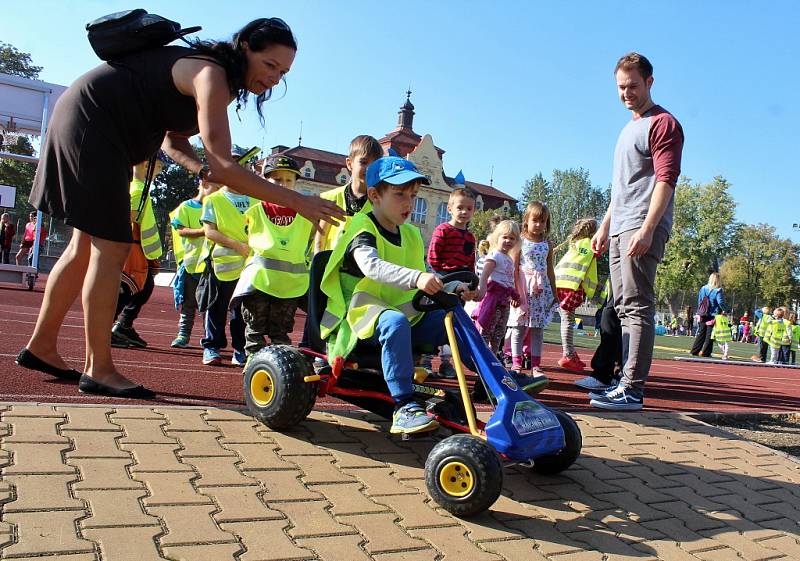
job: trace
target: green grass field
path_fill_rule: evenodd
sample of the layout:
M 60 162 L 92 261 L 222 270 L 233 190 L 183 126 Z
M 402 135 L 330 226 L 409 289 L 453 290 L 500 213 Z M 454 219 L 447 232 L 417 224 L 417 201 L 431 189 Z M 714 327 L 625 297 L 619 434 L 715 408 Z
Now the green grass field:
M 692 345 L 694 338 L 687 336 L 656 336 L 654 348 L 654 358 L 661 359 L 672 359 L 676 356 L 688 355 Z M 579 348 L 589 349 L 591 352 L 581 358 L 588 363 L 591 355 L 599 344 L 599 337 L 593 337 L 594 331 L 593 327 L 582 330 L 575 330 L 574 345 Z M 758 347 L 753 344 L 730 342 L 729 347 L 729 358 L 735 360 L 749 360 L 751 355 L 757 354 Z M 561 341 L 558 322 L 550 324 L 545 330 L 544 341 L 551 344 L 560 345 Z M 712 357 L 720 359 L 721 353 L 719 346 L 715 344 L 712 353 Z

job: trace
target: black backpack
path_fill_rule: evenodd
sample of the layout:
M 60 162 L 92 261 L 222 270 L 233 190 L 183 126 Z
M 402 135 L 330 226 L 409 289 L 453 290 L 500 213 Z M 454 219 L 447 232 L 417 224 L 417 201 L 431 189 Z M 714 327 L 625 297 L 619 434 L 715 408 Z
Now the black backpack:
M 697 313 L 700 316 L 705 316 L 709 315 L 710 305 L 711 307 L 710 296 L 714 293 L 714 288 L 704 295 L 700 302 L 698 306 Z
M 198 26 L 182 29 L 180 24 L 157 15 L 149 13 L 142 8 L 109 14 L 85 24 L 90 44 L 99 58 L 106 61 L 114 60 L 134 52 L 165 45 L 188 34 L 198 31 L 202 28 Z

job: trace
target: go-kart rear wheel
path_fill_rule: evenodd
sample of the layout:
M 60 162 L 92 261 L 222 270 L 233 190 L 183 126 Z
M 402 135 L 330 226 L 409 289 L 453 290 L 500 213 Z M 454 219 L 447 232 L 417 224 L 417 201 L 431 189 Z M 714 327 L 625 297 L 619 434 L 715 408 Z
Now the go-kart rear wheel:
M 244 371 L 243 387 L 245 400 L 250 411 L 256 418 L 267 426 L 274 429 L 283 429 L 291 427 L 302 421 L 309 413 L 313 407 L 317 391 L 317 384 L 304 382 L 304 377 L 314 374 L 312 369 L 303 355 L 294 347 L 282 346 L 268 346 L 253 355 L 249 360 Z
M 460 434 L 446 438 L 434 446 L 427 459 L 425 468 L 426 486 L 431 497 L 442 507 L 449 512 L 460 517 L 466 517 L 483 512 L 495 502 L 501 493 L 503 477 L 503 468 L 498 453 L 483 439 L 470 435 Z
M 564 432 L 565 440 L 565 447 L 559 452 L 555 454 L 538 458 L 534 460 L 533 470 L 544 475 L 553 475 L 562 472 L 571 466 L 580 454 L 582 447 L 582 434 L 576 422 L 567 414 L 559 410 L 551 410 L 557 417 Z

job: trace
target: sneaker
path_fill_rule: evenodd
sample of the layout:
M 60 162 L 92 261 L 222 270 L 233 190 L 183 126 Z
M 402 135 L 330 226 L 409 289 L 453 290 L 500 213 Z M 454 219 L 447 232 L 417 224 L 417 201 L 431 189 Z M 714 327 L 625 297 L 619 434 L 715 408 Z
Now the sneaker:
M 125 337 L 116 333 L 112 330 L 111 335 L 111 347 L 118 348 L 130 348 L 130 342 L 127 337 Z
M 578 360 L 574 356 L 570 357 L 562 356 L 558 361 L 558 365 L 563 368 L 571 371 L 582 372 L 584 368 L 584 364 Z
M 575 385 L 583 389 L 592 391 L 603 392 L 608 389 L 610 385 L 603 382 L 596 378 L 592 376 L 588 376 L 574 382 Z
M 590 401 L 590 405 L 596 407 L 609 410 L 630 411 L 641 410 L 643 406 L 643 397 L 639 394 L 629 388 L 622 386 L 618 386 L 604 395 Z
M 455 379 L 457 376 L 456 371 L 452 363 L 448 362 L 441 362 L 437 373 L 439 378 L 451 379 Z
M 232 355 L 231 364 L 235 366 L 244 366 L 247 361 L 247 355 L 245 351 L 241 350 L 234 350 Z
M 530 376 L 512 371 L 516 382 L 525 393 L 531 396 L 538 394 L 548 386 L 549 380 L 547 377 L 541 370 L 537 369 L 539 371 L 537 372 L 532 371 L 532 375 Z
M 608 393 L 616 389 L 620 384 L 616 383 L 605 388 L 607 389 L 600 389 L 592 391 L 588 394 L 590 400 L 602 398 Z
M 573 352 L 575 353 L 572 356 L 572 360 L 583 369 L 584 367 L 585 369 L 586 365 L 580 358 L 577 352 Z
M 432 417 L 428 415 L 424 409 L 417 402 L 409 402 L 396 410 L 393 416 L 393 423 L 390 429 L 390 433 L 395 434 L 411 434 L 430 431 L 434 430 L 439 427 L 439 423 Z
M 190 341 L 188 336 L 184 335 L 178 335 L 171 343 L 171 348 L 184 348 L 188 347 Z
M 203 356 L 202 363 L 205 365 L 220 365 L 222 361 L 220 353 L 218 349 L 210 348 L 205 348 L 203 352 Z
M 132 326 L 128 327 L 122 325 L 122 323 L 116 322 L 113 327 L 112 332 L 124 337 L 128 339 L 130 345 L 139 348 L 146 348 L 148 345 L 146 341 L 142 339 Z

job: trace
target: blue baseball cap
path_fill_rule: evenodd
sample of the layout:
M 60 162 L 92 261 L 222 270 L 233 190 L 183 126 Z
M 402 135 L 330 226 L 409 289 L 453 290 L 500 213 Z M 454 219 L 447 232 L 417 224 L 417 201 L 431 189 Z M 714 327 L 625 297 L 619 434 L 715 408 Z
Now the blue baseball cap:
M 424 175 L 420 173 L 412 162 L 406 159 L 395 156 L 388 156 L 377 159 L 368 166 L 366 173 L 366 181 L 368 187 L 374 187 L 380 182 L 384 181 L 392 185 L 401 185 L 413 181 L 419 181 L 427 185 L 430 185 L 430 180 Z

